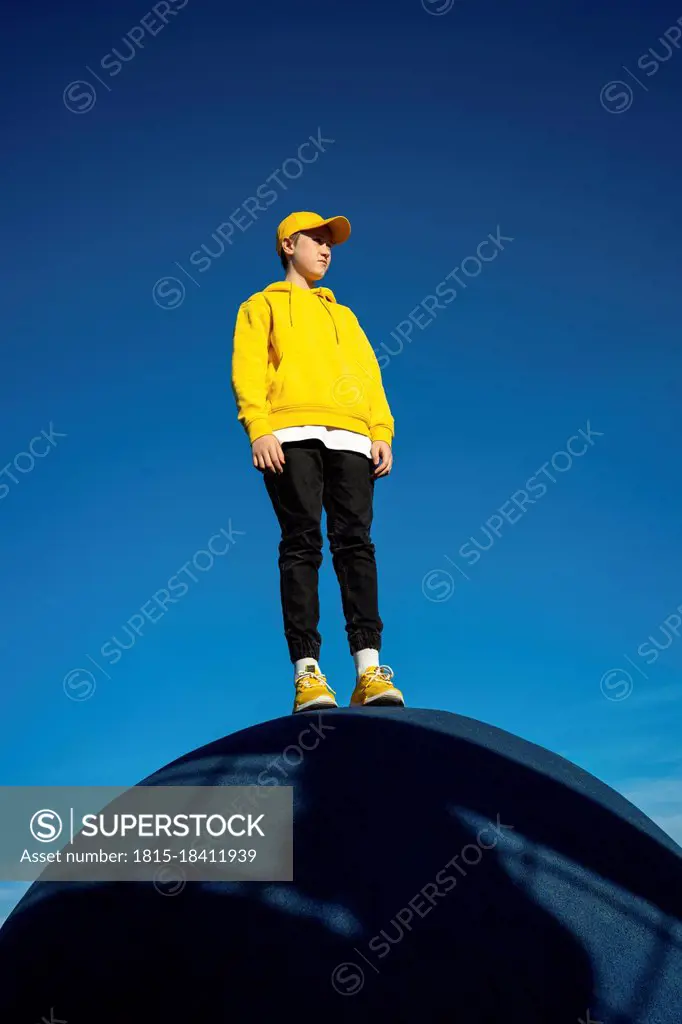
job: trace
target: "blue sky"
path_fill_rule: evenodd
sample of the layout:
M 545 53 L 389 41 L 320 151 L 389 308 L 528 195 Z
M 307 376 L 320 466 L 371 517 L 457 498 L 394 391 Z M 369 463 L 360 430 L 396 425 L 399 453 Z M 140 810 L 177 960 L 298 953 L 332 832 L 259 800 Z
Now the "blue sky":
M 682 843 L 682 756 L 680 752 L 682 556 L 679 460 L 680 147 L 678 125 L 682 70 L 674 6 L 655 2 L 644 10 L 596 9 L 590 4 L 398 0 L 389 7 L 352 0 L 334 8 L 306 3 L 240 5 L 234 13 L 216 0 L 147 5 L 127 0 L 96 10 L 82 2 L 58 7 L 41 2 L 15 13 L 5 64 L 13 80 L 2 96 L 7 157 L 2 165 L 4 314 L 0 543 L 6 599 L 0 636 L 3 664 L 0 782 L 7 785 L 132 784 L 189 749 L 291 710 L 292 685 L 279 608 L 276 522 L 237 419 L 229 379 L 232 329 L 239 302 L 281 275 L 273 243 L 278 222 L 295 209 L 347 215 L 354 229 L 323 282 L 355 311 L 382 360 L 384 382 L 396 423 L 394 472 L 377 485 L 374 528 L 385 636 L 382 654 L 412 706 L 440 708 L 486 721 L 560 753 L 625 794 Z M 354 685 L 336 581 L 326 552 L 321 581 L 323 669 L 344 702 Z M 8 913 L 25 886 L 0 885 L 0 919 Z M 160 613 L 152 598 L 175 577 L 175 600 Z M 132 645 L 124 626 L 145 621 Z

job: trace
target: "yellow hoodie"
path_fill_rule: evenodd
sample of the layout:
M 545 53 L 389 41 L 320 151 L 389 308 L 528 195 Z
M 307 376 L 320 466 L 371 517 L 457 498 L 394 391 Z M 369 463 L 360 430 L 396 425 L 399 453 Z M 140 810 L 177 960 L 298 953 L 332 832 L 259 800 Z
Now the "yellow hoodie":
M 338 303 L 330 289 L 323 287 L 307 290 L 286 281 L 277 281 L 247 299 L 239 308 L 233 335 L 232 386 L 238 408 L 238 419 L 246 431 L 250 442 L 279 428 L 311 424 L 348 429 L 391 444 L 394 433 L 394 422 L 382 384 L 380 367 L 372 348 L 354 313 L 347 307 Z

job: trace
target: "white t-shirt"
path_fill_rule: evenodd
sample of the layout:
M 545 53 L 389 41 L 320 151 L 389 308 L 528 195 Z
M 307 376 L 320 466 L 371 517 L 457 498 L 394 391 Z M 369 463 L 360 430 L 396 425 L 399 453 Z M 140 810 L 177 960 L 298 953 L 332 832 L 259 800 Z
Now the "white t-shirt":
M 285 441 L 295 441 L 313 438 L 320 439 L 329 449 L 357 451 L 371 459 L 371 439 L 359 433 L 339 428 L 311 425 L 306 426 L 295 426 L 273 430 L 274 434 L 281 443 Z

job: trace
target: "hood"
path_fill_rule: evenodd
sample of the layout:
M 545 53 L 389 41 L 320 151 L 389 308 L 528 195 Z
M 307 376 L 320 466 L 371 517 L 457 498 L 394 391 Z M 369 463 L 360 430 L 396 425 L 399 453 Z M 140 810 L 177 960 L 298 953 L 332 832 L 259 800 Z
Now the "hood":
M 268 285 L 263 291 L 268 292 L 278 291 L 281 292 L 305 291 L 305 289 L 300 288 L 290 282 L 284 280 L 280 280 Z M 316 288 L 310 289 L 311 294 L 317 295 L 328 300 L 330 302 L 335 303 L 336 299 L 331 289 L 321 286 Z
M 290 325 L 294 327 L 294 316 L 293 307 L 300 299 L 294 299 L 295 293 L 301 293 L 301 299 L 306 295 L 306 290 L 285 280 L 281 280 L 272 283 L 263 290 L 266 295 L 272 292 L 288 292 L 289 296 L 289 309 Z M 331 317 L 334 324 L 337 342 L 339 343 L 338 331 L 334 317 L 328 304 L 336 304 L 336 299 L 333 292 L 327 287 L 321 286 L 309 290 L 309 294 L 320 298 L 326 300 L 323 304 L 325 308 Z

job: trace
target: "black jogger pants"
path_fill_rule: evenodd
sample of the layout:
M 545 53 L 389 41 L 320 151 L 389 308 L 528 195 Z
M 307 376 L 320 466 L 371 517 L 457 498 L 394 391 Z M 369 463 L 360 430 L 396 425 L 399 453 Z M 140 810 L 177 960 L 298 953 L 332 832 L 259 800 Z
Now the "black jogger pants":
M 285 458 L 284 472 L 280 474 L 268 469 L 261 471 L 281 529 L 279 549 L 280 592 L 285 635 L 292 663 L 307 656 L 319 660 L 321 636 L 318 630 L 319 619 L 318 574 L 322 561 L 321 518 L 323 507 L 327 517 L 327 534 L 333 565 L 340 587 L 350 653 L 365 648 L 380 650 L 383 624 L 379 616 L 377 573 L 374 546 L 370 538 L 375 480 L 373 460 L 357 452 L 332 450 L 316 439 L 282 443 Z

